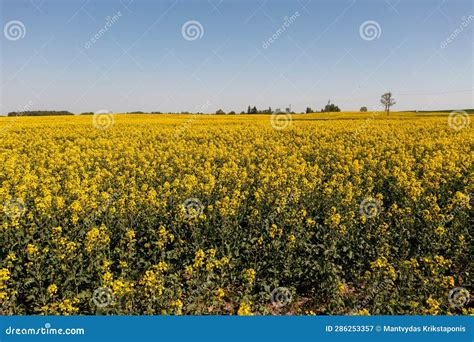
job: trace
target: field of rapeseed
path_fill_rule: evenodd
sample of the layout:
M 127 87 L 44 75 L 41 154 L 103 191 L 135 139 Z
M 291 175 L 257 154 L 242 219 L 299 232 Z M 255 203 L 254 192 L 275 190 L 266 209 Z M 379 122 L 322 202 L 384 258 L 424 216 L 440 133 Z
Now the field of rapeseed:
M 69 117 L 0 118 L 0 305 L 2 314 L 421 314 L 470 314 L 467 289 L 473 272 L 470 257 L 473 180 L 472 157 L 473 136 L 471 127 L 451 127 L 445 114 L 414 114 L 374 115 L 368 114 L 296 115 L 274 119 L 269 116 L 118 115 Z

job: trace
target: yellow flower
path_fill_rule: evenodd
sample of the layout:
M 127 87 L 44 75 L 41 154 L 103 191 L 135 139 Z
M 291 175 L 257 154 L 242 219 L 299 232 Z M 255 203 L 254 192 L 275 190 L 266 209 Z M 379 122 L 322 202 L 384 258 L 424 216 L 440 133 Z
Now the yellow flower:
M 26 248 L 26 253 L 30 256 L 35 256 L 38 252 L 38 247 L 37 247 L 33 244 L 28 244 Z
M 110 272 L 105 272 L 102 277 L 102 283 L 106 286 L 107 286 L 112 283 L 113 278 L 113 274 Z
M 222 288 L 218 288 L 215 292 L 215 296 L 218 300 L 222 299 L 225 295 L 225 293 L 223 289 Z
M 127 230 L 125 234 L 126 237 L 128 241 L 128 243 L 134 243 L 135 241 L 135 237 L 136 235 L 134 230 Z
M 176 300 L 171 301 L 171 306 L 176 308 L 176 312 L 174 312 L 178 315 L 180 315 L 182 314 L 182 310 L 183 304 L 181 300 L 180 299 L 176 299 Z
M 166 262 L 162 261 L 161 261 L 155 266 L 154 267 L 160 272 L 166 272 L 168 270 L 168 266 Z
M 369 316 L 370 314 L 369 310 L 365 309 L 359 309 L 355 314 L 355 315 L 364 316 Z
M 141 283 L 145 289 L 145 293 L 149 296 L 154 299 L 162 295 L 165 288 L 164 285 L 164 281 L 160 273 L 153 270 L 147 270 L 142 278 Z
M 128 294 L 132 292 L 134 284 L 130 282 L 121 280 L 117 279 L 119 280 L 114 280 L 112 284 L 112 290 L 115 295 L 119 296 L 123 296 Z
M 441 282 L 443 287 L 446 288 L 453 288 L 455 283 L 454 280 L 455 279 L 451 276 L 447 276 L 443 277 Z
M 90 230 L 86 233 L 85 244 L 85 248 L 88 253 L 90 253 L 95 250 L 102 250 L 107 248 L 110 241 L 110 238 L 107 232 L 105 225 L 101 225 L 99 228 L 95 227 Z
M 440 226 L 438 226 L 435 230 L 435 234 L 439 236 L 443 236 L 446 232 L 446 229 L 444 227 Z
M 290 247 L 293 247 L 294 246 L 296 242 L 296 238 L 295 235 L 291 234 L 290 234 L 287 239 L 288 239 L 288 244 L 289 242 Z
M 2 284 L 4 284 L 9 280 L 11 275 L 10 271 L 6 268 L 2 268 L 1 270 L 0 268 L 0 287 L 1 289 Z
M 253 268 L 249 268 L 244 271 L 244 279 L 250 284 L 248 285 L 252 285 L 255 279 L 256 273 L 256 272 Z
M 283 230 L 276 225 L 277 224 L 272 224 L 269 229 L 269 235 L 273 240 L 276 236 L 280 236 L 281 235 Z
M 252 316 L 253 314 L 251 310 L 251 303 L 243 302 L 242 302 L 239 307 L 237 314 L 240 316 Z
M 65 315 L 70 315 L 78 313 L 79 310 L 80 309 L 74 306 L 80 302 L 79 299 L 75 298 L 73 299 L 66 299 L 59 303 L 59 308 L 62 314 Z
M 166 229 L 164 226 L 160 226 L 159 233 L 159 239 L 156 243 L 159 248 L 163 248 L 164 247 L 168 244 L 173 242 L 174 240 L 174 235 L 167 230 Z
M 48 286 L 47 291 L 50 296 L 53 296 L 57 293 L 58 289 L 57 285 L 56 284 L 52 284 Z
M 202 266 L 204 263 L 205 255 L 206 255 L 204 251 L 201 249 L 200 249 L 196 252 L 194 260 L 194 268 L 198 268 Z
M 426 301 L 427 305 L 428 303 L 428 309 L 424 312 L 431 315 L 435 315 L 439 314 L 440 310 L 440 303 L 436 300 L 434 299 L 430 296 Z
M 346 294 L 347 292 L 347 285 L 343 283 L 340 283 L 338 286 L 338 292 L 342 295 Z

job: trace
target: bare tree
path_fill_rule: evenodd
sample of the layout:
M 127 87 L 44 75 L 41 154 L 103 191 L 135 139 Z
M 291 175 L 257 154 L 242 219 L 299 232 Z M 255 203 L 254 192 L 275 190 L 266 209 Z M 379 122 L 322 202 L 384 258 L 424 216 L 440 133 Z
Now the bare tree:
M 384 106 L 388 116 L 390 112 L 390 107 L 396 104 L 396 102 L 394 98 L 393 99 L 392 94 L 391 92 L 387 92 L 381 96 L 381 102 Z

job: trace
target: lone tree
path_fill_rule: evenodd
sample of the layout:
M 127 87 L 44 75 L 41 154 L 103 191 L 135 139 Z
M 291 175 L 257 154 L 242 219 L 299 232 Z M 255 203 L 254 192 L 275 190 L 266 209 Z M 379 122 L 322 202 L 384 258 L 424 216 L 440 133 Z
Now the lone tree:
M 367 112 L 368 111 L 367 107 L 364 106 L 360 108 L 360 112 Z
M 330 102 L 330 100 L 329 100 L 327 105 L 322 109 L 321 108 L 321 112 L 329 112 L 327 113 L 334 112 L 339 112 L 341 111 L 339 107 L 336 105 Z
M 390 112 L 390 107 L 396 104 L 396 102 L 394 98 L 393 99 L 392 94 L 391 92 L 387 92 L 381 96 L 381 102 L 384 106 L 388 116 Z

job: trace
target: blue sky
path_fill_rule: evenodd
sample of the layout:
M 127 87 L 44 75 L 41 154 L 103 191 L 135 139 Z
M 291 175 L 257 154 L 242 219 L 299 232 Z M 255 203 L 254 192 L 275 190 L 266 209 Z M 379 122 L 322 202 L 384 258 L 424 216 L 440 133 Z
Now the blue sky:
M 358 110 L 362 105 L 372 110 L 379 109 L 379 96 L 386 91 L 392 91 L 397 101 L 396 110 L 419 109 L 457 109 L 473 107 L 473 37 L 474 21 L 472 1 L 396 0 L 366 0 L 234 1 L 68 0 L 0 0 L 1 26 L 1 113 L 26 110 L 68 110 L 76 113 L 108 109 L 115 112 L 137 111 L 193 111 L 213 112 L 218 109 L 242 111 L 250 104 L 262 108 L 286 108 L 290 103 L 295 111 L 302 111 L 308 106 L 318 110 L 330 99 L 344 110 Z M 182 28 L 189 21 L 196 21 L 202 26 L 196 28 L 203 35 L 183 37 Z M 12 21 L 21 21 L 20 39 L 7 29 Z M 116 19 L 105 32 L 99 33 L 115 14 Z M 367 33 L 360 28 L 369 25 Z M 91 43 L 97 33 L 100 38 Z

